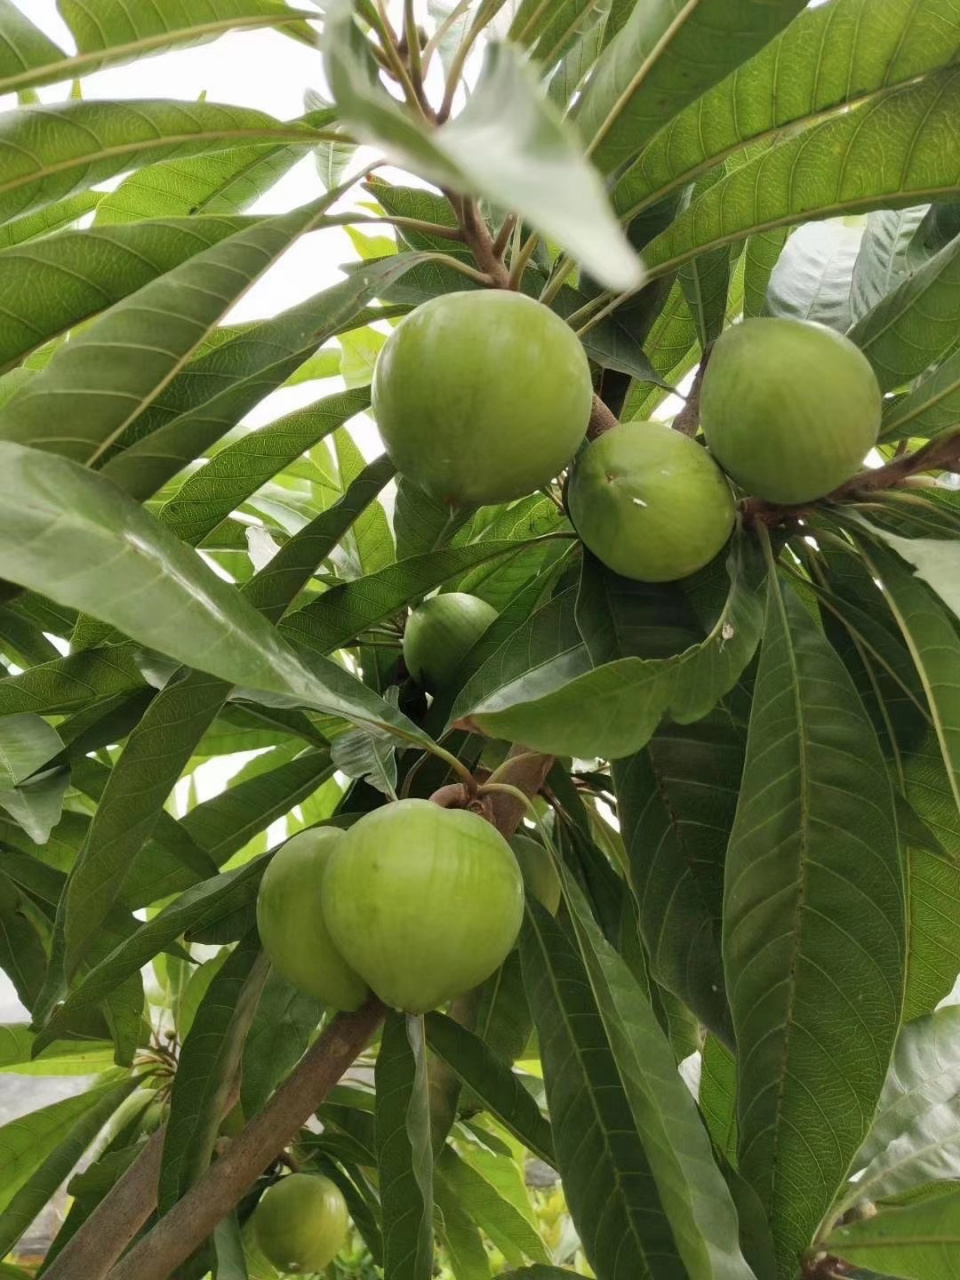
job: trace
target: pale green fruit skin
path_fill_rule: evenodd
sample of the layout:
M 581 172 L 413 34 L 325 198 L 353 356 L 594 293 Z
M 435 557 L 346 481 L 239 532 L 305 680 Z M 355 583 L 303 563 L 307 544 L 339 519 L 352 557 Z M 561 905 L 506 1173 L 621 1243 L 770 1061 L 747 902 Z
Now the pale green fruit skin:
M 342 955 L 386 1005 L 412 1013 L 423 1013 L 473 988 L 498 968 L 516 942 L 523 914 L 523 880 L 515 858 L 505 839 L 486 820 L 468 811 L 443 809 L 426 800 L 406 799 L 366 814 L 350 828 L 330 859 L 324 881 L 324 909 L 330 934 Z
M 294 836 L 275 854 L 261 880 L 257 904 L 257 924 L 263 948 L 276 970 L 297 989 L 318 999 L 328 1008 L 346 1011 L 358 1009 L 370 995 L 361 978 L 348 967 L 329 936 L 322 909 L 322 889 L 325 870 L 334 851 L 343 838 L 343 832 L 333 828 L 320 828 L 302 832 Z
M 562 895 L 561 881 L 551 856 L 544 846 L 527 836 L 520 834 L 511 837 L 510 845 L 521 870 L 526 892 L 534 898 L 554 916 L 558 913 Z
M 874 374 L 864 354 L 846 337 L 820 324 L 783 318 L 751 318 L 726 330 L 715 343 L 703 382 L 700 405 L 702 428 L 707 444 L 721 466 L 745 492 L 772 503 L 793 505 L 815 500 L 838 488 L 858 470 L 868 452 L 875 445 L 881 420 L 882 396 Z
M 372 408 L 386 449 L 401 473 L 438 500 L 451 505 L 470 507 L 507 501 L 527 495 L 551 481 L 569 461 L 584 437 L 592 406 L 592 386 L 588 360 L 576 335 L 554 312 L 520 293 L 502 290 L 476 290 L 433 298 L 403 319 L 380 352 L 372 383 Z
M 703 447 L 661 422 L 624 423 L 598 436 L 579 458 L 569 484 L 568 503 L 571 520 L 582 541 L 601 562 L 622 577 L 649 582 L 671 581 L 689 576 L 713 559 L 725 545 L 733 528 L 736 506 L 724 475 Z
M 429 691 L 433 692 L 451 683 L 459 672 L 461 661 L 486 629 L 498 616 L 496 610 L 483 600 L 465 593 L 449 593 L 435 596 L 425 601 L 410 613 L 404 633 L 403 650 L 405 664 L 410 674 Z
M 284 1273 L 311 1275 L 322 1271 L 334 1258 L 345 1242 L 349 1223 L 348 1210 L 342 1193 L 333 1182 L 322 1176 L 295 1173 L 284 1177 L 268 1189 L 261 1198 L 253 1216 L 254 1233 L 257 1245 L 267 1261 Z

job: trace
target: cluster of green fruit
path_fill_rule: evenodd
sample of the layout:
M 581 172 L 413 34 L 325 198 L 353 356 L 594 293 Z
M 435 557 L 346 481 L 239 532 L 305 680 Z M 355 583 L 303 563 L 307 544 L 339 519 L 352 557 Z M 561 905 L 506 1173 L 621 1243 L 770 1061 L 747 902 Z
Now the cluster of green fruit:
M 644 581 L 670 581 L 694 573 L 721 551 L 735 524 L 735 500 L 727 477 L 745 494 L 779 505 L 799 505 L 827 495 L 851 477 L 877 439 L 882 397 L 870 364 L 850 340 L 821 325 L 786 319 L 750 319 L 727 330 L 716 343 L 703 382 L 700 404 L 705 447 L 659 422 L 623 423 L 599 435 L 576 458 L 568 490 L 569 515 L 582 541 L 603 563 L 622 576 Z M 581 343 L 560 316 L 523 295 L 498 290 L 446 294 L 421 306 L 402 321 L 382 349 L 373 381 L 373 408 L 385 446 L 400 472 L 433 497 L 454 508 L 508 502 L 550 484 L 582 445 L 591 415 L 593 395 L 589 365 Z
M 476 987 L 502 964 L 516 942 L 523 912 L 524 886 L 552 912 L 559 906 L 560 882 L 546 849 L 528 838 L 516 837 L 512 847 L 489 822 L 467 810 L 442 808 L 425 800 L 410 799 L 387 805 L 362 817 L 346 831 L 332 827 L 314 828 L 292 837 L 273 858 L 261 882 L 257 907 L 258 927 L 263 947 L 276 969 L 292 984 L 334 1010 L 354 1010 L 374 994 L 387 1005 L 411 1013 L 424 1013 Z

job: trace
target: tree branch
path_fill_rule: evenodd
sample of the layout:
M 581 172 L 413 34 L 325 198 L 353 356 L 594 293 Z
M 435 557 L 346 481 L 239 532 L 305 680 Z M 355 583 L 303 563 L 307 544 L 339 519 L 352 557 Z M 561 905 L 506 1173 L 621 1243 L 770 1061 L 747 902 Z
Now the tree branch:
M 697 370 L 685 403 L 675 417 L 672 425 L 674 430 L 691 438 L 696 437 L 700 421 L 700 398 L 703 379 L 711 353 L 712 347 L 708 346 L 704 353 Z
M 183 1197 L 109 1273 L 109 1280 L 164 1280 L 196 1251 L 306 1122 L 369 1041 L 386 1011 L 381 1003 L 374 998 L 356 1012 L 337 1015 L 287 1079 L 277 1089 L 268 1103 Z M 93 1273 L 74 1269 L 60 1273 L 63 1280 L 92 1280 Z M 120 1213 L 111 1204 L 107 1215 L 110 1221 Z M 102 1207 L 114 1198 L 113 1191 Z
M 158 1183 L 165 1132 L 165 1125 L 153 1134 L 130 1166 L 44 1272 L 45 1280 L 102 1280 L 156 1207 Z
M 619 425 L 618 419 L 604 402 L 595 394 L 593 398 L 591 413 L 586 433 L 588 440 L 593 440 L 607 431 Z
M 510 275 L 496 250 L 495 243 L 486 222 L 480 215 L 475 201 L 467 197 L 460 198 L 450 193 L 446 193 L 458 217 L 464 241 L 469 247 L 480 270 L 485 273 L 494 287 L 506 289 L 510 287 Z
M 820 501 L 835 503 L 853 500 L 859 496 L 900 486 L 919 473 L 931 471 L 960 471 L 960 431 L 944 439 L 936 439 L 912 453 L 905 453 L 882 467 L 865 469 Z M 741 509 L 744 524 L 747 528 L 762 525 L 769 529 L 801 519 L 812 509 L 812 504 L 797 506 L 781 506 L 767 503 L 760 499 L 750 498 L 743 503 Z

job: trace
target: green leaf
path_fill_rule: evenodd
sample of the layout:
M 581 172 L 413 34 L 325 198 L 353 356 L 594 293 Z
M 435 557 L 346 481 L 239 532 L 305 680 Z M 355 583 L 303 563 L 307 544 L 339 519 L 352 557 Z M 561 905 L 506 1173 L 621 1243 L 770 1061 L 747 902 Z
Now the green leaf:
M 789 235 L 788 228 L 777 228 L 750 236 L 747 240 L 744 251 L 744 315 L 748 317 L 760 316 L 764 311 L 767 291 L 771 276 Z
M 16 885 L 0 870 L 0 968 L 11 981 L 18 998 L 25 1007 L 32 1010 L 42 990 L 47 969 L 47 956 L 34 923 L 24 908 L 29 906 L 24 901 Z
M 60 1144 L 66 1129 L 75 1125 L 108 1097 L 114 1100 L 113 1107 L 118 1103 L 117 1092 L 122 1073 L 113 1072 L 104 1082 L 85 1092 L 64 1099 L 22 1116 L 0 1127 L 0 1148 L 3 1152 L 3 1160 L 0 1166 L 0 1211 L 6 1210 L 20 1190 L 25 1187 Z
M 220 1222 L 213 1233 L 214 1259 L 213 1280 L 248 1280 L 249 1275 L 242 1237 L 235 1211 Z
M 369 394 L 363 389 L 335 394 L 246 435 L 222 449 L 198 471 L 188 477 L 175 494 L 160 509 L 160 519 L 185 541 L 196 544 L 260 487 L 356 414 L 369 407 Z
M 849 334 L 870 361 L 882 390 L 886 392 L 901 386 L 923 373 L 955 345 L 957 325 L 960 320 L 960 241 L 955 239 L 878 302 L 876 306 L 860 318 Z
M 106 480 L 67 460 L 8 443 L 0 444 L 0 576 L 44 592 L 54 599 L 85 610 L 151 648 L 232 683 L 261 690 L 361 723 L 379 724 L 425 746 L 424 736 L 412 723 L 336 665 L 312 658 L 306 666 L 276 635 L 272 627 L 166 529 Z M 148 609 L 143 576 L 144 560 L 153 566 Z
M 716 1163 L 692 1096 L 677 1071 L 675 1057 L 643 993 L 622 957 L 604 938 L 572 876 L 564 874 L 565 888 L 583 960 L 621 1081 L 646 1154 L 660 1204 L 669 1221 L 675 1245 L 691 1280 L 703 1277 L 753 1278 L 740 1250 L 736 1210 Z
M 160 0 L 144 8 L 131 9 L 120 0 L 60 0 L 59 9 L 77 44 L 76 53 L 66 54 L 34 28 L 8 3 L 0 13 L 0 36 L 5 49 L 0 64 L 0 93 L 20 92 L 44 84 L 73 79 L 119 62 L 127 62 L 180 45 L 212 40 L 231 30 L 250 30 L 300 22 L 305 15 L 276 0 L 211 0 L 192 5 L 188 16 L 177 0 Z
M 900 1207 L 883 1208 L 877 1215 L 838 1228 L 822 1243 L 833 1254 L 851 1263 L 906 1280 L 953 1280 L 960 1241 L 960 1191 L 948 1185 L 941 1194 Z
M 437 1167 L 438 1179 L 452 1189 L 471 1217 L 509 1261 L 521 1262 L 525 1259 L 546 1264 L 549 1256 L 531 1219 L 533 1214 L 523 1212 L 502 1190 L 501 1170 L 510 1179 L 519 1181 L 518 1170 L 512 1159 L 476 1152 L 478 1168 L 447 1145 L 439 1158 Z M 521 1180 L 520 1191 L 526 1200 L 526 1192 Z
M 44 715 L 66 715 L 95 700 L 129 692 L 143 687 L 144 681 L 137 665 L 135 647 L 112 646 L 77 653 L 36 665 L 15 676 L 0 679 L 0 716 L 6 717 L 18 713 L 31 712 Z
M 0 1072 L 38 1076 L 51 1075 L 55 1076 L 92 1075 L 108 1069 L 112 1064 L 112 1048 L 108 1043 L 101 1041 L 65 1040 L 51 1044 L 36 1059 L 31 1055 L 35 1036 L 24 1024 L 0 1025 Z
M 850 100 L 895 94 L 899 86 L 922 74 L 952 63 L 960 46 L 960 23 L 948 0 L 927 0 L 919 7 L 897 1 L 895 14 L 874 4 L 871 0 L 836 0 L 825 8 L 807 8 L 758 54 L 675 117 L 651 142 L 619 182 L 613 199 L 619 213 L 639 210 L 693 179 L 704 169 L 754 139 L 768 138 L 786 125 L 810 125 Z
M 904 1017 L 912 1019 L 929 1012 L 954 988 L 960 960 L 960 868 L 920 849 L 912 848 L 906 851 L 908 898 L 908 946 Z
M 713 1142 L 728 1162 L 736 1165 L 737 1145 L 736 1059 L 729 1049 L 715 1036 L 709 1034 L 702 1050 L 699 1104 L 704 1120 Z
M 506 44 L 489 43 L 479 78 L 462 113 L 439 129 L 428 132 L 400 107 L 372 76 L 369 62 L 357 49 L 359 34 L 346 5 L 336 15 L 328 16 L 325 34 L 325 62 L 328 80 L 344 123 L 357 135 L 387 151 L 392 158 L 438 186 L 483 197 L 499 208 L 513 209 L 542 234 L 569 251 L 601 284 L 621 289 L 640 285 L 640 262 L 615 221 L 599 176 L 582 157 L 573 133 L 542 93 L 516 49 Z
M 907 395 L 887 401 L 881 427 L 881 437 L 887 439 L 931 438 L 955 429 L 957 421 L 957 410 L 960 405 L 960 351 L 955 351 L 945 357 L 939 365 L 916 382 Z
M 183 1045 L 172 1090 L 159 1179 L 158 1204 L 160 1214 L 167 1212 L 206 1170 L 211 1161 L 219 1127 L 241 1063 L 245 1039 L 253 1021 L 269 969 L 255 931 L 242 941 L 213 979 L 198 1008 L 189 1034 Z
M 203 103 L 126 100 L 122 102 L 75 101 L 51 106 L 30 107 L 6 113 L 0 126 L 0 219 L 6 220 L 55 203 L 122 173 L 175 155 L 185 157 L 256 143 L 309 143 L 325 134 L 299 122 L 283 123 L 257 110 Z
M 550 1165 L 554 1159 L 550 1125 L 515 1075 L 497 1059 L 484 1042 L 471 1031 L 439 1012 L 426 1014 L 426 1035 L 431 1050 L 456 1073 L 464 1085 L 471 1089 L 484 1106 L 535 1155 Z
M 383 1222 L 384 1270 L 394 1280 L 429 1280 L 433 1269 L 432 1205 L 433 1201 L 433 1158 L 430 1135 L 427 1067 L 422 1018 L 392 1012 L 387 1015 L 376 1065 L 376 1151 Z
M 135 292 L 225 239 L 256 225 L 260 220 L 210 217 L 148 221 L 122 227 L 100 227 L 66 232 L 23 247 L 8 248 L 0 254 L 0 267 L 11 292 L 0 323 L 0 367 L 18 361 L 50 339 Z
M 125 1098 L 139 1085 L 137 1080 L 129 1078 L 102 1090 L 93 1090 L 96 1095 L 91 1104 L 74 1118 L 72 1124 L 65 1119 L 64 1127 L 56 1132 L 61 1141 L 42 1157 L 42 1162 L 7 1202 L 0 1216 L 0 1256 L 6 1256 L 55 1193 Z M 0 1136 L 0 1148 L 5 1145 Z
M 32 714 L 19 714 L 0 717 L 0 788 L 12 788 L 25 780 L 63 750 L 63 744 L 57 731 L 39 716 Z
M 0 438 L 47 449 L 90 465 L 95 464 L 166 388 L 238 298 L 299 237 L 320 224 L 330 197 L 290 213 L 248 224 L 188 259 L 156 276 L 61 348 L 49 363 L 0 413 Z M 67 436 L 56 409 L 68 395 L 75 398 Z
M 787 240 L 771 273 L 766 293 L 765 314 L 822 323 L 844 334 L 852 323 L 851 296 L 851 281 L 861 241 L 861 229 L 849 226 L 841 220 L 831 220 L 823 223 L 812 223 L 801 227 Z
M 57 768 L 46 771 L 14 789 L 0 791 L 0 805 L 38 845 L 46 844 L 52 831 L 60 822 L 65 794 L 70 784 L 70 771 L 65 768 Z
M 516 661 L 529 637 L 520 631 L 462 691 L 453 716 L 469 715 L 484 732 L 551 753 L 617 759 L 634 753 L 647 743 L 666 712 L 678 723 L 688 723 L 701 718 L 733 687 L 752 656 L 759 637 L 761 619 L 756 587 L 762 570 L 751 544 L 737 537 L 728 558 L 729 595 L 705 640 L 667 658 L 628 657 L 606 662 L 586 672 L 583 651 L 569 647 L 569 642 L 535 669 Z M 585 576 L 586 589 L 592 591 L 600 573 Z
M 260 1111 L 275 1088 L 304 1053 L 320 1020 L 322 1010 L 316 999 L 299 992 L 271 969 L 245 1043 L 242 1063 L 240 1100 L 244 1116 L 249 1120 Z
M 97 208 L 103 193 L 92 191 L 84 192 L 24 217 L 7 222 L 0 229 L 0 248 L 4 250 L 70 226 L 83 216 Z
M 438 1230 L 455 1280 L 486 1280 L 491 1275 L 490 1264 L 480 1232 L 451 1185 L 438 1167 L 434 1184 L 434 1207 Z
M 91 967 L 68 995 L 35 1043 L 37 1052 L 61 1036 L 74 1012 L 95 1006 L 124 981 L 186 931 L 208 927 L 255 902 L 260 880 L 271 855 L 265 855 L 190 888 Z
M 916 204 L 933 196 L 946 198 L 960 190 L 950 147 L 940 140 L 949 136 L 960 95 L 960 72 L 952 68 L 903 87 L 897 93 L 863 105 L 770 148 L 720 180 L 646 247 L 643 258 L 652 278 L 665 275 L 703 251 L 763 231 L 815 218 L 862 212 L 889 205 Z M 882 149 L 886 164 L 877 166 L 876 157 Z
M 658 0 L 653 4 L 637 4 L 596 65 L 574 116 L 592 157 L 604 173 L 610 173 L 632 160 L 662 125 L 764 46 L 804 8 L 803 0 L 775 0 L 759 5 L 746 0 L 701 0 Z
M 723 946 L 726 977 L 737 1043 L 746 1047 L 738 1064 L 739 1170 L 756 1189 L 772 1223 L 780 1266 L 789 1272 L 828 1207 L 870 1125 L 884 1080 L 900 1018 L 904 963 L 904 893 L 891 788 L 876 736 L 844 667 L 803 605 L 771 572 L 768 582 L 766 621 L 750 722 L 743 785 L 727 857 Z

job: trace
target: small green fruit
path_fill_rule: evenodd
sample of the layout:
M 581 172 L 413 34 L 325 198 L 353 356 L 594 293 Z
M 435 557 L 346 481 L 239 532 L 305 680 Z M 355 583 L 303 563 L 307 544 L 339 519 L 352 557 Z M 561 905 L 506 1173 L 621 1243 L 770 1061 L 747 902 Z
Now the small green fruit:
M 570 517 L 582 541 L 602 563 L 623 577 L 648 582 L 670 581 L 688 576 L 716 557 L 730 536 L 736 511 L 731 491 L 722 473 L 701 445 L 659 422 L 621 424 L 596 438 L 578 460 L 567 492 Z
M 324 919 L 321 897 L 325 870 L 344 833 L 336 828 L 325 827 L 304 831 L 294 836 L 274 855 L 261 881 L 257 903 L 257 924 L 264 950 L 279 973 L 297 989 L 316 998 L 329 1008 L 347 1011 L 357 1009 L 369 996 L 366 984 L 347 965 L 331 940 Z
M 324 911 L 331 938 L 346 960 L 388 1006 L 420 1014 L 472 989 L 497 969 L 515 944 L 523 913 L 523 880 L 511 848 L 491 824 L 470 811 L 443 809 L 426 800 L 407 799 L 368 813 L 352 826 L 332 854 L 324 880 Z
M 403 651 L 405 664 L 412 677 L 432 693 L 450 683 L 457 675 L 463 658 L 498 614 L 493 607 L 477 597 L 464 593 L 449 593 L 432 597 L 414 609 L 408 618 L 404 634 Z
M 793 505 L 811 501 L 830 493 L 855 473 L 876 441 L 880 425 L 882 396 L 871 366 L 860 350 L 846 337 L 820 324 L 783 318 L 751 318 L 726 330 L 715 344 L 703 382 L 700 407 L 705 440 L 719 463 L 745 492 L 772 503 Z
M 283 1272 L 294 1274 L 316 1274 L 328 1266 L 345 1242 L 349 1220 L 345 1199 L 336 1184 L 323 1176 L 295 1173 L 284 1177 L 268 1189 L 261 1198 L 253 1215 L 255 1241 L 266 1260 Z
M 577 336 L 553 311 L 521 294 L 500 289 L 445 294 L 422 305 L 400 322 L 379 355 L 372 386 L 373 409 L 384 444 L 400 472 L 438 500 L 450 505 L 469 506 L 504 502 L 524 496 L 549 483 L 568 462 L 584 437 L 592 406 L 592 384 L 587 358 Z
M 511 837 L 510 844 L 522 873 L 526 892 L 531 895 L 554 916 L 558 912 L 562 894 L 561 880 L 550 854 L 543 845 L 527 836 L 520 834 Z

